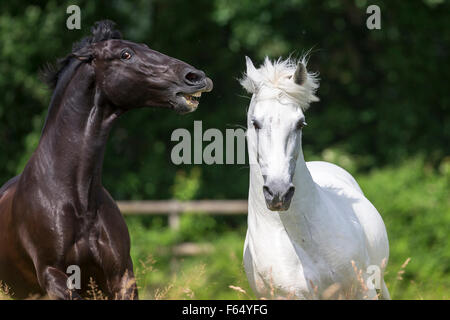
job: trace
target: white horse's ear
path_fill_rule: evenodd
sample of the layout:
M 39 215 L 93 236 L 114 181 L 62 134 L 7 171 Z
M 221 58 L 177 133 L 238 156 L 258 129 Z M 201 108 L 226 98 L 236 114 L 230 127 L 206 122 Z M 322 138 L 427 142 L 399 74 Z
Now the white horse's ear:
M 295 83 L 299 85 L 304 85 L 307 79 L 307 71 L 305 65 L 301 62 L 299 62 L 293 78 Z
M 253 63 L 249 57 L 245 55 L 246 63 L 247 74 L 251 74 L 255 72 L 256 70 L 256 69 Z
M 240 80 L 240 83 L 248 93 L 255 93 L 257 90 L 257 84 L 256 84 L 258 77 L 258 71 L 253 64 L 251 60 L 248 56 L 245 57 L 246 61 L 246 72 L 243 79 Z

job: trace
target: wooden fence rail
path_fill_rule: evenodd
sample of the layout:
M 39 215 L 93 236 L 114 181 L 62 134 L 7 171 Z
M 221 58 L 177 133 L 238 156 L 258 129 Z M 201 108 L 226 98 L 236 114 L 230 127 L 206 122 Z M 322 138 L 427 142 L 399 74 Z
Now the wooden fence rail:
M 169 224 L 170 228 L 177 229 L 179 226 L 180 215 L 186 213 L 193 212 L 201 214 L 222 215 L 227 215 L 246 214 L 248 206 L 247 200 L 205 200 L 185 201 L 183 202 L 175 200 L 162 200 L 158 201 L 118 201 L 117 203 L 121 211 L 125 215 L 141 215 L 164 214 L 169 214 Z

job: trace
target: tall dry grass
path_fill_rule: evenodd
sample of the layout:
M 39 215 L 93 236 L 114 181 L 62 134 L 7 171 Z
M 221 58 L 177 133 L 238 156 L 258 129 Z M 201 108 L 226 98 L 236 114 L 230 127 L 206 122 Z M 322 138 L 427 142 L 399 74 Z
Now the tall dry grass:
M 0 280 L 0 300 L 11 300 L 13 295 L 9 287 Z
M 141 260 L 136 268 L 135 274 L 139 292 L 141 299 L 168 300 L 183 300 L 196 299 L 196 290 L 192 288 L 194 284 L 197 288 L 197 283 L 204 281 L 203 277 L 207 266 L 203 264 L 197 266 L 196 272 L 188 274 L 181 272 L 180 274 L 174 273 L 172 280 L 164 286 L 156 288 L 150 291 L 147 286 L 147 274 L 156 271 L 155 264 L 156 260 L 150 255 L 146 260 Z M 337 283 L 331 285 L 320 294 L 318 292 L 318 288 L 312 282 L 313 294 L 307 299 L 342 300 L 346 300 L 358 295 L 364 299 L 368 299 L 367 293 L 368 289 L 363 276 L 363 271 L 352 262 L 353 269 L 356 275 L 356 283 L 348 290 L 342 290 L 341 284 Z M 386 283 L 392 297 L 395 298 L 399 285 L 404 279 L 404 275 L 411 258 L 407 258 L 396 274 L 395 280 L 391 283 Z M 296 299 L 294 292 L 283 295 L 279 294 L 272 280 L 268 283 L 269 288 L 267 295 L 260 298 L 261 300 Z M 99 288 L 91 277 L 88 286 L 87 294 L 85 299 L 90 300 L 107 300 L 108 298 Z M 228 289 L 238 293 L 239 299 L 251 300 L 255 299 L 253 295 L 245 290 L 241 286 L 230 284 Z M 14 296 L 11 290 L 7 285 L 0 281 L 0 300 L 12 300 Z M 417 299 L 424 299 L 421 295 L 420 289 L 416 284 L 412 283 L 417 289 Z M 124 289 L 125 290 L 135 284 L 134 280 L 128 280 Z M 49 297 L 30 297 L 30 299 L 46 299 Z M 123 295 L 118 294 L 115 299 L 119 300 L 123 299 Z M 379 291 L 373 299 L 381 297 Z M 214 296 L 210 298 L 214 301 Z

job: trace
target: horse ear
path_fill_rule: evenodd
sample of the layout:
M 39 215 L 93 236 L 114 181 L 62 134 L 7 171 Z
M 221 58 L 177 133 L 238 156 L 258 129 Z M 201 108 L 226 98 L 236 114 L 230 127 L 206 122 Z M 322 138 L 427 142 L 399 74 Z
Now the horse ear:
M 294 74 L 294 82 L 299 85 L 303 85 L 306 82 L 307 78 L 307 73 L 306 68 L 304 64 L 300 62 L 298 65 L 296 70 Z
M 246 62 L 247 74 L 249 74 L 254 73 L 252 72 L 256 71 L 256 69 L 251 60 L 248 56 L 245 56 Z
M 240 83 L 247 92 L 251 93 L 255 93 L 257 90 L 257 85 L 254 80 L 258 78 L 258 72 L 256 68 L 254 66 L 251 60 L 248 56 L 245 57 L 246 61 L 246 72 L 243 78 L 239 80 Z
M 73 56 L 78 59 L 82 61 L 87 61 L 87 62 L 91 61 L 94 57 L 94 52 L 91 46 L 86 46 L 72 53 Z

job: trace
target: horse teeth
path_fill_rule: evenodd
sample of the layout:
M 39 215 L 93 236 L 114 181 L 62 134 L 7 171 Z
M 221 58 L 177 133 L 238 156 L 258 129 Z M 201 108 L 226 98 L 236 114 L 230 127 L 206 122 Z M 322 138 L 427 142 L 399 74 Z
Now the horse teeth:
M 186 94 L 184 94 L 184 98 L 185 98 L 187 104 L 191 106 L 195 106 L 199 103 L 198 102 L 194 97 L 194 95 Z
M 195 92 L 197 93 L 193 93 L 192 96 L 197 97 L 201 97 L 201 94 L 203 93 L 199 92 Z

